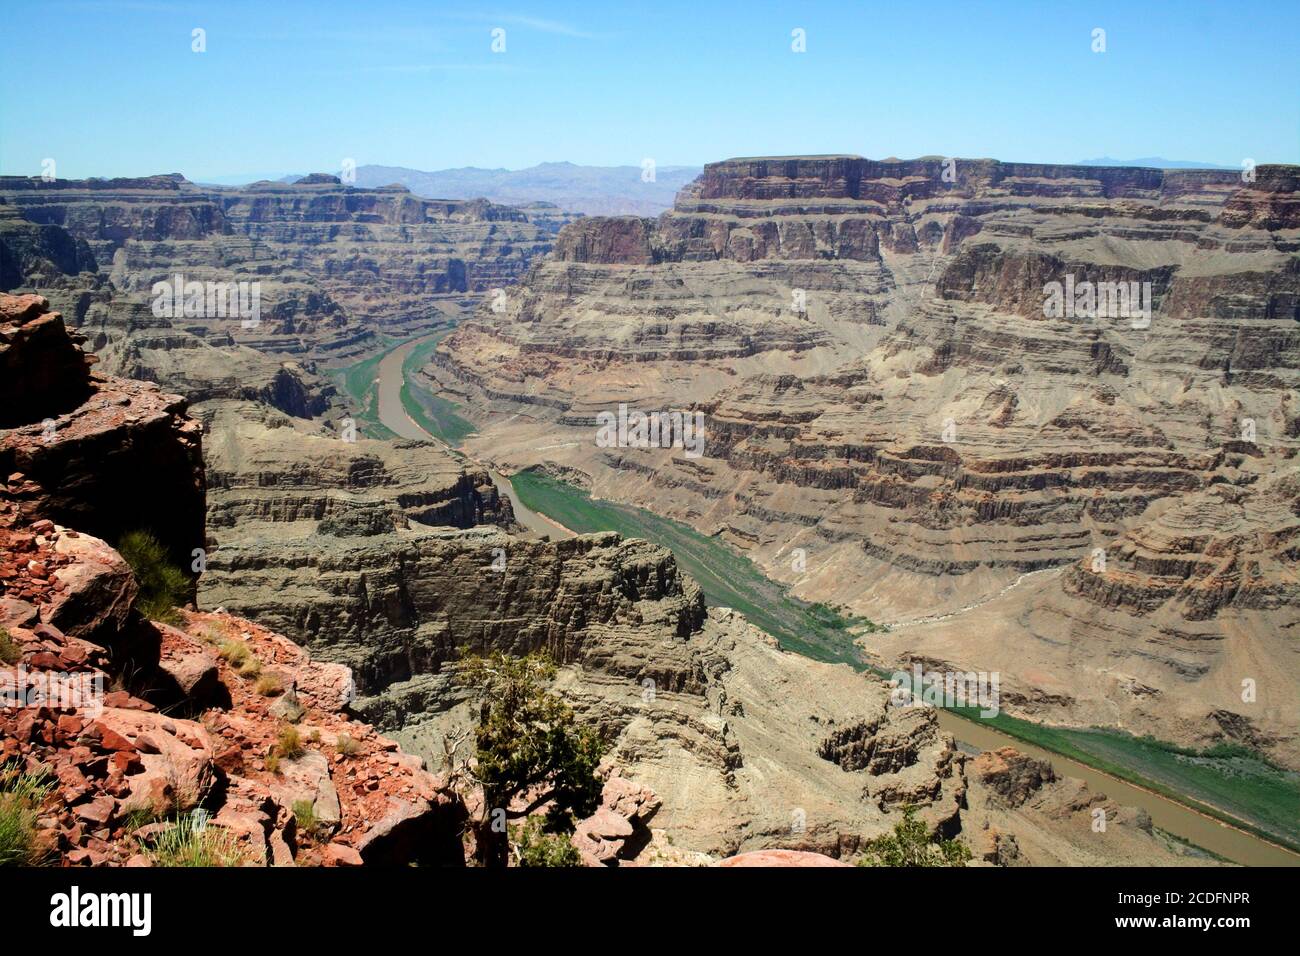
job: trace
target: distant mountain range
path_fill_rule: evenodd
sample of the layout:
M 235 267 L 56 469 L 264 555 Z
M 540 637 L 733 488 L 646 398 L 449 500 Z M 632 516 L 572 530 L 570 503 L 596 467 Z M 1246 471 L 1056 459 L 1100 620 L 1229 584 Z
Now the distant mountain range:
M 468 199 L 484 197 L 492 201 L 512 205 L 553 204 L 566 212 L 590 215 L 632 215 L 655 216 L 671 207 L 678 190 L 702 173 L 702 166 L 659 166 L 654 171 L 654 181 L 643 182 L 641 166 L 587 166 L 566 162 L 550 162 L 519 170 L 468 167 L 429 171 L 397 166 L 365 165 L 357 167 L 354 185 L 367 189 L 399 183 L 421 197 L 441 199 Z M 226 186 L 243 185 L 260 180 L 288 183 L 298 182 L 306 173 L 271 173 L 204 177 L 204 184 Z
M 1209 169 L 1235 169 L 1240 167 L 1198 161 L 1170 160 L 1159 157 L 1145 157 L 1121 160 L 1108 157 L 1103 157 L 1095 159 L 1079 160 L 1075 165 L 1094 166 L 1141 167 L 1169 169 L 1180 168 Z
M 588 166 L 565 162 L 549 162 L 522 169 L 467 167 L 430 171 L 398 166 L 366 165 L 357 167 L 355 186 L 371 188 L 398 183 L 424 198 L 467 199 L 482 197 L 497 202 L 521 206 L 537 202 L 553 203 L 562 210 L 589 215 L 630 215 L 655 216 L 671 207 L 677 192 L 703 172 L 700 166 L 658 166 L 653 182 L 643 182 L 641 166 Z M 1121 159 L 1103 157 L 1078 161 L 1075 165 L 1221 169 L 1237 168 L 1213 163 L 1148 157 Z M 204 181 L 220 185 L 240 185 L 260 179 L 294 183 L 304 174 L 268 174 L 212 177 Z
M 492 201 L 511 204 L 550 202 L 566 210 L 592 215 L 628 214 L 654 216 L 671 207 L 677 191 L 702 173 L 701 166 L 659 166 L 653 182 L 643 182 L 641 166 L 586 166 L 565 162 L 550 162 L 519 170 L 466 167 L 431 172 L 396 166 L 364 165 L 356 169 L 356 186 L 371 187 L 400 183 L 418 195 L 431 198 L 458 199 L 485 197 Z

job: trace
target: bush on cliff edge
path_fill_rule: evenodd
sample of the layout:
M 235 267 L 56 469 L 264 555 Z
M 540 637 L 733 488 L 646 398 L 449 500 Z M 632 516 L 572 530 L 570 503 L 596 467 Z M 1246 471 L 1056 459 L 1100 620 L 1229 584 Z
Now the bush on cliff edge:
M 963 866 L 973 857 L 970 848 L 956 840 L 932 840 L 929 829 L 924 822 L 916 818 L 916 807 L 904 806 L 904 819 L 896 824 L 892 834 L 886 834 L 866 842 L 862 847 L 863 855 L 857 862 L 857 866 L 914 867 L 942 867 Z
M 140 589 L 137 605 L 142 614 L 151 620 L 175 625 L 181 620 L 175 609 L 186 602 L 190 584 L 188 577 L 182 570 L 169 562 L 166 549 L 151 532 L 141 530 L 125 533 L 116 548 L 132 570 Z

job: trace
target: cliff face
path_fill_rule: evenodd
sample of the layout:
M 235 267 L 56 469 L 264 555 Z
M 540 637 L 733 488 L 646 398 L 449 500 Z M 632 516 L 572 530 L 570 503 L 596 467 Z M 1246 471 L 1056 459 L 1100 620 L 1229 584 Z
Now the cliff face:
M 336 176 L 318 175 L 292 185 L 263 182 L 240 188 L 201 187 L 175 175 L 127 179 L 46 182 L 26 177 L 0 177 L 0 283 L 5 289 L 36 286 L 89 332 L 115 340 L 134 327 L 160 324 L 151 313 L 153 285 L 183 275 L 185 282 L 260 282 L 261 325 L 249 329 L 239 317 L 177 316 L 176 328 L 215 340 L 226 337 L 268 351 L 311 355 L 345 353 L 372 341 L 378 329 L 400 335 L 455 316 L 488 290 L 512 282 L 534 257 L 550 249 L 550 230 L 531 223 L 521 210 L 480 200 L 444 201 L 417 198 L 400 186 L 369 190 L 344 186 Z
M 305 539 L 284 539 L 269 553 L 261 534 L 246 526 L 222 548 L 203 583 L 203 599 L 253 617 L 354 668 L 361 694 L 375 697 L 366 711 L 387 727 L 399 726 L 403 717 L 423 710 L 422 694 L 440 686 L 442 666 L 464 653 L 548 651 L 559 663 L 580 663 L 598 658 L 608 640 L 684 640 L 699 629 L 705 615 L 698 586 L 681 576 L 669 552 L 638 541 L 623 542 L 616 535 L 584 536 L 554 543 L 530 541 L 491 528 L 464 532 L 412 523 L 403 529 L 345 526 L 331 521 L 323 532 Z M 689 674 L 674 674 L 668 684 L 690 683 Z
M 180 566 L 190 566 L 192 549 L 203 547 L 204 476 L 197 424 L 184 416 L 186 403 L 180 396 L 161 393 L 156 386 L 90 374 L 90 360 L 68 335 L 59 313 L 49 312 L 45 298 L 0 296 L 0 361 L 6 370 L 0 392 L 8 429 L 0 435 L 0 471 L 6 478 L 8 492 L 23 515 L 48 518 L 113 541 L 133 530 L 152 530 Z
M 1243 707 L 1239 689 L 1249 655 L 1227 651 L 1238 633 L 1258 651 L 1285 644 L 1300 617 L 1300 596 L 1263 529 L 1224 542 L 1194 502 L 1276 500 L 1275 478 L 1293 468 L 1300 445 L 1300 245 L 1294 221 L 1296 169 L 1261 166 L 1250 183 L 1234 172 L 1050 166 L 939 158 L 875 161 L 853 156 L 737 159 L 711 165 L 658 220 L 590 218 L 569 225 L 499 313 L 482 309 L 443 343 L 429 370 L 439 385 L 474 414 L 479 433 L 465 447 L 509 469 L 544 463 L 585 476 L 592 493 L 641 505 L 726 539 L 807 598 L 843 605 L 875 621 L 911 625 L 869 642 L 883 664 L 917 652 L 964 669 L 999 670 L 1017 689 L 1020 713 L 1050 719 L 1115 722 L 1201 746 L 1226 737 L 1213 713 L 1230 712 L 1279 759 L 1296 762 L 1294 692 L 1300 672 L 1283 662 L 1270 707 Z M 596 445 L 596 416 L 623 403 L 642 411 L 699 410 L 707 417 L 704 456 Z M 1155 575 L 1124 577 L 1123 623 L 1074 603 L 1115 586 L 1060 570 L 1097 561 L 1114 575 L 1131 559 L 1131 536 L 1158 525 L 1178 508 L 1182 558 Z M 1053 314 L 1046 307 L 1051 284 L 1093 290 L 1118 283 L 1136 291 L 1130 311 Z M 1236 570 L 1205 573 L 1224 546 L 1253 570 L 1239 601 L 1190 595 L 1170 582 L 1184 572 L 1226 594 Z M 988 639 L 928 620 L 986 604 L 1004 620 Z M 1061 588 L 1052 605 L 1074 610 L 1018 627 L 1029 586 Z M 1270 529 L 1289 541 L 1284 514 Z M 1244 595 L 1269 595 L 1264 611 Z

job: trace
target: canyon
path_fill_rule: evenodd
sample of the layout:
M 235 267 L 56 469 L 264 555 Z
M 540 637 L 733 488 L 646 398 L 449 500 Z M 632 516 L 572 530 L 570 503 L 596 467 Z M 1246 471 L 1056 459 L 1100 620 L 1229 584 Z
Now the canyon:
M 293 184 L 262 182 L 243 187 L 201 187 L 178 175 L 79 181 L 0 176 L 0 270 L 6 288 L 33 284 L 86 333 L 97 351 L 121 337 L 122 332 L 157 326 L 154 285 L 181 274 L 186 282 L 260 282 L 262 320 L 256 327 L 204 314 L 179 317 L 171 334 L 178 339 L 194 336 L 217 345 L 233 343 L 310 360 L 353 353 L 378 343 L 380 335 L 402 335 L 454 320 L 483 293 L 517 279 L 531 258 L 548 250 L 554 229 L 531 222 L 522 210 L 481 200 L 439 201 L 418 198 L 401 186 L 356 190 L 329 174 L 313 174 Z
M 648 507 L 710 533 L 804 597 L 894 625 L 858 636 L 867 660 L 1005 672 L 1004 709 L 1056 722 L 1131 727 L 1199 745 L 1228 739 L 1290 761 L 1295 597 L 1295 183 L 1268 167 L 1249 191 L 1227 173 L 1024 166 L 957 160 L 957 182 L 944 183 L 944 162 L 812 157 L 712 164 L 660 219 L 547 219 L 547 209 L 417 199 L 399 189 L 358 190 L 327 176 L 225 190 L 168 177 L 56 184 L 0 180 L 0 259 L 7 288 L 39 290 L 49 304 L 27 303 L 23 328 L 62 308 L 76 328 L 15 392 L 27 396 L 26 428 L 8 433 L 17 523 L 44 519 L 112 543 L 132 525 L 156 528 L 182 567 L 203 550 L 195 605 L 175 654 L 201 653 L 203 627 L 280 642 L 346 671 L 356 690 L 342 717 L 367 722 L 430 767 L 472 721 L 457 659 L 466 652 L 547 650 L 562 666 L 555 688 L 611 742 L 606 802 L 630 810 L 602 836 L 591 822 L 576 841 L 590 862 L 692 864 L 779 847 L 848 858 L 915 804 L 932 830 L 964 839 L 986 863 L 1208 862 L 1152 826 L 1148 818 L 1015 752 L 971 756 L 922 709 L 894 709 L 880 680 L 788 653 L 736 611 L 709 606 L 666 548 L 609 534 L 568 537 L 521 525 L 493 473 L 537 466 L 605 497 Z M 81 364 L 81 342 L 147 422 L 183 414 L 192 445 L 147 466 L 153 487 L 94 480 L 63 493 L 53 475 L 78 471 L 129 431 L 85 442 L 43 442 L 45 420 L 100 407 L 58 369 Z M 458 448 L 355 429 L 365 410 L 340 375 L 395 341 L 459 323 L 412 382 L 456 403 L 478 429 Z M 1041 285 L 1073 269 L 1097 281 L 1151 281 L 1158 291 L 1150 338 L 1173 316 L 1181 325 L 1138 347 L 1123 327 L 1083 329 L 1041 316 Z M 595 415 L 618 406 L 706 412 L 704 457 L 595 445 Z M 244 330 L 238 317 L 156 316 L 150 289 L 180 271 L 191 281 L 263 280 L 263 324 Z M 1239 671 L 1260 683 L 1260 709 L 1233 705 Z M 1006 764 L 1035 779 L 1032 793 L 1006 792 Z M 1088 826 L 1099 807 L 1116 825 L 1103 840 Z M 1256 421 L 1256 440 L 1240 438 L 1241 419 Z M 104 506 L 140 498 L 152 511 Z
M 587 217 L 568 225 L 498 308 L 481 307 L 441 343 L 423 374 L 431 389 L 460 407 L 477 429 L 460 448 L 508 473 L 532 467 L 575 484 L 597 498 L 637 505 L 722 541 L 801 597 L 875 623 L 856 629 L 862 655 L 884 670 L 919 662 L 934 670 L 1000 672 L 1004 713 L 1065 727 L 1109 727 L 1194 748 L 1242 745 L 1293 771 L 1300 767 L 1297 543 L 1300 532 L 1300 174 L 1295 167 L 1262 166 L 1252 172 L 1047 165 L 936 157 L 907 160 L 815 155 L 712 162 L 660 217 Z M 702 458 L 674 449 L 599 447 L 597 417 L 623 404 L 645 412 L 704 412 L 707 438 Z M 1134 283 L 1151 291 L 1151 313 L 1052 318 L 1046 306 L 1051 284 Z
M 102 535 L 127 527 L 153 531 L 173 554 L 186 551 L 204 522 L 206 488 L 231 484 L 202 454 L 202 428 L 181 397 L 97 371 L 44 297 L 0 295 L 0 360 L 57 379 L 54 400 L 15 375 L 0 385 L 0 404 L 13 414 L 0 436 L 0 464 L 8 474 L 0 501 L 0 623 L 17 654 L 8 690 L 26 695 L 32 680 L 91 680 L 110 692 L 71 699 L 45 697 L 0 712 L 5 762 L 55 774 L 57 801 L 40 817 L 40 828 L 65 865 L 152 865 L 170 813 L 202 811 L 244 865 L 461 864 L 472 856 L 461 840 L 470 797 L 427 769 L 434 748 L 468 718 L 466 687 L 457 680 L 458 651 L 547 651 L 563 666 L 554 687 L 612 743 L 601 807 L 572 837 L 588 865 L 694 865 L 775 847 L 844 857 L 890 827 L 901 806 L 922 808 L 927 825 L 944 834 L 965 833 L 982 863 L 1212 861 L 1151 828 L 1150 820 L 1009 750 L 968 764 L 928 708 L 892 708 L 888 686 L 840 665 L 818 664 L 790 653 L 734 612 L 705 609 L 699 590 L 662 548 L 612 535 L 583 535 L 557 543 L 514 537 L 509 509 L 470 473 L 444 468 L 445 495 L 399 494 L 420 520 L 349 494 L 318 453 L 318 485 L 301 482 L 277 499 L 224 497 L 226 512 L 266 524 L 312 524 L 315 538 L 343 538 L 337 557 L 293 547 L 293 534 L 214 550 L 200 597 L 228 597 L 258 623 L 223 608 L 178 610 L 170 623 L 146 618 L 133 571 Z M 106 504 L 157 461 L 179 461 L 168 498 L 125 495 Z M 494 544 L 508 557 L 498 577 L 481 551 Z M 63 464 L 56 487 L 44 477 L 43 460 L 55 454 Z M 374 727 L 397 726 L 410 754 Z M 1101 839 L 1089 825 L 1098 812 L 1112 822 Z M 397 446 L 445 456 L 430 443 Z

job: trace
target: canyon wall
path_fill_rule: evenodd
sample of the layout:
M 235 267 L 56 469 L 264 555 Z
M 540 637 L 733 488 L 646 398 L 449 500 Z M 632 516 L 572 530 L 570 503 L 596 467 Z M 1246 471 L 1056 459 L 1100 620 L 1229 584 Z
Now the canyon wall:
M 488 290 L 510 283 L 522 274 L 531 258 L 550 249 L 551 230 L 531 223 L 523 210 L 479 200 L 433 200 L 416 197 L 400 186 L 361 190 L 319 173 L 292 184 L 262 182 L 243 187 L 204 187 L 177 175 L 82 181 L 0 176 L 0 286 L 38 288 L 76 324 L 104 337 L 91 343 L 98 349 L 127 328 L 156 324 L 154 284 L 182 275 L 185 282 L 260 282 L 260 324 L 248 328 L 239 316 L 169 315 L 177 329 L 220 342 L 231 340 L 266 351 L 314 357 L 346 354 L 377 343 L 377 333 L 401 335 L 455 318 Z
M 590 217 L 568 225 L 499 312 L 483 308 L 443 343 L 428 370 L 443 395 L 466 408 L 480 430 L 463 447 L 508 469 L 544 465 L 580 476 L 594 494 L 640 505 L 725 539 L 799 594 L 893 626 L 892 634 L 864 636 L 864 650 L 884 666 L 922 657 L 965 670 L 1002 671 L 1016 712 L 1038 719 L 1119 726 L 1197 745 L 1236 739 L 1300 767 L 1294 638 L 1300 623 L 1300 587 L 1292 567 L 1298 523 L 1291 482 L 1300 443 L 1300 240 L 1294 167 L 1261 166 L 1249 182 L 1236 172 L 1038 165 L 934 157 L 904 161 L 835 156 L 743 159 L 711 164 L 659 219 Z M 643 411 L 698 410 L 706 416 L 705 452 L 598 445 L 596 417 L 623 404 Z M 1079 311 L 1051 311 L 1051 284 L 1080 291 Z M 1119 282 L 1136 292 L 1131 304 L 1096 296 Z M 1245 680 L 1268 692 L 1243 702 Z
M 888 686 L 839 665 L 818 664 L 786 652 L 736 613 L 705 610 L 699 590 L 664 549 L 612 535 L 586 535 L 556 543 L 514 536 L 511 511 L 488 477 L 431 444 L 343 439 L 326 425 L 215 388 L 189 419 L 183 402 L 153 384 L 98 375 L 43 299 L 0 296 L 0 361 L 14 360 L 37 386 L 4 402 L 38 422 L 0 430 L 0 454 L 26 462 L 60 450 L 65 504 L 24 472 L 10 474 L 0 499 L 0 619 L 29 668 L 121 680 L 96 714 L 52 706 L 0 712 L 5 759 L 55 768 L 60 810 L 48 816 L 45 835 L 68 865 L 146 864 L 163 824 L 137 826 L 141 815 L 205 810 L 248 862 L 276 864 L 459 864 L 467 851 L 459 837 L 468 808 L 448 780 L 425 770 L 472 721 L 458 664 L 466 653 L 548 651 L 562 666 L 555 687 L 610 742 L 603 807 L 573 837 L 588 864 L 617 865 L 631 857 L 697 864 L 740 851 L 781 847 L 845 856 L 894 825 L 903 806 L 918 806 L 928 827 L 970 841 L 982 863 L 1205 861 L 1155 834 L 1147 819 L 1065 785 L 1015 813 L 968 809 L 971 790 L 996 804 L 998 786 L 966 778 L 965 757 L 926 709 L 892 707 Z M 204 459 L 211 501 L 199 601 L 217 611 L 180 610 L 173 625 L 146 621 L 138 610 L 136 580 L 107 542 L 46 517 L 153 528 L 166 502 L 166 525 L 154 529 L 178 549 L 204 518 Z M 141 496 L 105 501 L 99 488 L 117 475 L 164 481 L 156 462 L 175 458 L 190 468 Z M 1089 839 L 1084 821 L 1095 804 L 1113 809 L 1115 825 L 1104 840 Z M 286 722 L 301 726 L 302 750 L 278 756 Z M 408 758 L 357 715 L 390 729 L 414 754 Z M 309 831 L 296 824 L 306 801 L 317 821 Z

